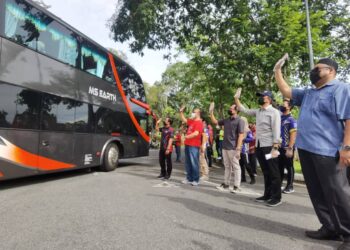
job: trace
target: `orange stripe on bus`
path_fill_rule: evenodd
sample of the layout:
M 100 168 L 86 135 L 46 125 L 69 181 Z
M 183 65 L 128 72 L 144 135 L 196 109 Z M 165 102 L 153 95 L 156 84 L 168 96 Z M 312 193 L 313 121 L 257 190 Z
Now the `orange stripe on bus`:
M 0 174 L 0 178 L 4 177 L 4 175 L 1 171 Z
M 3 138 L 2 139 L 6 145 L 0 145 L 0 157 L 8 160 L 15 163 L 20 164 L 26 167 L 35 168 L 45 171 L 52 170 L 65 169 L 72 168 L 76 165 L 69 164 L 54 160 L 44 157 L 33 154 L 22 149 L 16 146 Z
M 115 64 L 113 55 L 110 53 L 108 53 L 109 58 L 112 68 L 113 73 L 116 81 L 117 86 L 121 96 L 126 108 L 129 115 L 131 119 L 137 130 L 142 137 L 142 138 L 148 142 L 150 141 L 150 138 L 141 127 L 138 122 L 133 113 L 127 100 L 126 96 L 119 78 L 119 76 L 116 69 L 116 65 Z

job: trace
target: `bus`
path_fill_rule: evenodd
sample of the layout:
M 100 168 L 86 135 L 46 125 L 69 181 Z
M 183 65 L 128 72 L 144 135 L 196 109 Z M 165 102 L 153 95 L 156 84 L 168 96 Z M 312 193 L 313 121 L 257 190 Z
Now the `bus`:
M 145 90 L 141 78 L 131 66 L 45 9 L 29 0 L 0 0 L 0 180 L 5 180 L 22 177 L 98 166 L 105 171 L 111 171 L 117 167 L 119 159 L 145 156 L 149 155 L 149 121 L 152 113 L 146 102 Z

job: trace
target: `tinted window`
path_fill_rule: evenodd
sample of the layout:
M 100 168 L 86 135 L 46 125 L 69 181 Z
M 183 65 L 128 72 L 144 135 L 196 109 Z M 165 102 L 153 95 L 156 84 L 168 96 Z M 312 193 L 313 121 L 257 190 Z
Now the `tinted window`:
M 46 95 L 43 99 L 42 104 L 41 123 L 41 127 L 43 130 L 62 131 L 71 131 L 74 129 L 74 125 L 75 107 L 77 106 L 77 102 L 68 99 L 50 95 Z
M 105 70 L 105 67 L 108 67 L 107 60 L 107 54 L 101 51 L 96 47 L 88 42 L 84 41 L 82 45 L 81 54 L 81 69 L 100 78 L 103 78 Z
M 117 58 L 115 58 L 116 65 L 118 74 L 125 93 L 128 98 L 133 98 L 141 101 L 144 102 L 146 101 L 144 87 L 141 79 L 135 71 L 122 61 Z
M 29 90 L 25 90 L 21 88 L 5 84 L 0 84 L 0 126 L 8 128 L 38 129 L 38 120 L 40 100 L 40 95 L 37 93 Z
M 64 62 L 74 66 L 77 65 L 78 53 L 78 48 L 77 41 L 73 32 L 70 31 L 42 12 L 33 7 L 22 0 L 6 0 L 5 13 L 5 35 L 16 42 L 26 46 Z
M 105 133 L 109 134 L 114 133 L 120 133 L 124 135 L 136 135 L 136 131 L 134 126 L 132 123 L 130 118 L 127 113 L 120 112 L 114 111 L 101 107 L 94 106 L 94 111 L 96 122 L 96 132 L 99 133 Z
M 93 107 L 91 104 L 81 103 L 80 104 L 82 105 L 76 106 L 75 115 L 75 131 L 78 132 L 85 133 L 89 133 L 94 132 L 94 116 Z

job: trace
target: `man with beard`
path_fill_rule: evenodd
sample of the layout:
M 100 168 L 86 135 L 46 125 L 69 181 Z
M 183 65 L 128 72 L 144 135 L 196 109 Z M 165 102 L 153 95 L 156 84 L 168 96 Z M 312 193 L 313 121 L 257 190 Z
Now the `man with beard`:
M 277 84 L 284 97 L 292 99 L 294 104 L 301 107 L 298 123 L 298 132 L 296 142 L 303 173 L 310 197 L 316 213 L 322 226 L 318 231 L 306 231 L 306 236 L 314 239 L 325 240 L 339 240 L 343 237 L 344 242 L 338 249 L 350 249 L 350 188 L 346 174 L 346 167 L 350 167 L 350 85 L 336 79 L 338 65 L 334 60 L 327 58 L 319 60 L 310 74 L 310 79 L 313 86 L 308 88 L 291 88 L 284 79 L 281 70 L 284 63 L 287 58 L 287 54 L 276 63 L 274 70 Z
M 172 144 L 174 135 L 174 131 L 172 127 L 171 128 L 172 120 L 172 119 L 167 117 L 164 122 L 164 127 L 163 127 L 159 129 L 159 125 L 161 121 L 161 119 L 159 119 L 156 123 L 155 131 L 156 130 L 161 132 L 161 138 L 159 154 L 159 161 L 161 168 L 161 172 L 159 176 L 157 177 L 159 178 L 167 180 L 170 178 L 172 170 L 172 161 L 171 157 L 173 148 Z
M 278 164 L 279 146 L 280 142 L 281 120 L 280 112 L 272 106 L 273 100 L 273 94 L 269 91 L 265 91 L 257 93 L 256 94 L 258 98 L 259 109 L 248 109 L 243 106 L 239 100 L 241 89 L 238 89 L 235 95 L 235 102 L 240 111 L 248 115 L 256 117 L 256 154 L 264 176 L 264 184 L 265 184 L 263 196 L 259 197 L 254 200 L 257 202 L 266 202 L 266 206 L 274 207 L 281 204 L 281 178 Z
M 228 111 L 228 118 L 217 121 L 214 115 L 214 103 L 212 103 L 209 110 L 211 121 L 215 125 L 223 126 L 224 132 L 222 147 L 223 160 L 225 168 L 224 181 L 220 186 L 216 187 L 222 191 L 228 191 L 231 179 L 232 172 L 234 179 L 232 192 L 234 193 L 240 190 L 241 178 L 241 170 L 239 162 L 242 145 L 244 134 L 244 122 L 238 115 L 236 105 L 232 105 Z

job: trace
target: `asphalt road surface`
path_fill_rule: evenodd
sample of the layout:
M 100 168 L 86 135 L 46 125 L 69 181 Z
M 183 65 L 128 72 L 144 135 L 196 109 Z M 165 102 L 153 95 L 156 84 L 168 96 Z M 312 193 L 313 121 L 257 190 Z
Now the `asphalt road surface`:
M 214 187 L 222 182 L 223 169 L 219 167 L 211 167 L 210 180 L 197 187 L 180 184 L 184 177 L 184 164 L 175 164 L 172 179 L 165 183 L 155 178 L 159 173 L 157 151 L 151 151 L 149 157 L 121 161 L 119 169 L 108 173 L 93 171 L 89 173 L 85 171 L 78 171 L 28 178 L 0 183 L 0 249 L 23 249 L 27 250 L 50 249 L 199 249 L 207 250 L 226 249 L 312 249 L 319 250 L 336 248 L 340 243 L 332 241 L 315 241 L 304 237 L 304 229 L 318 229 L 320 225 L 314 213 L 305 187 L 298 185 L 294 194 L 283 195 L 283 203 L 280 207 L 270 208 L 253 200 L 262 193 L 263 186 L 261 175 L 256 185 L 243 184 L 241 194 L 222 193 Z

